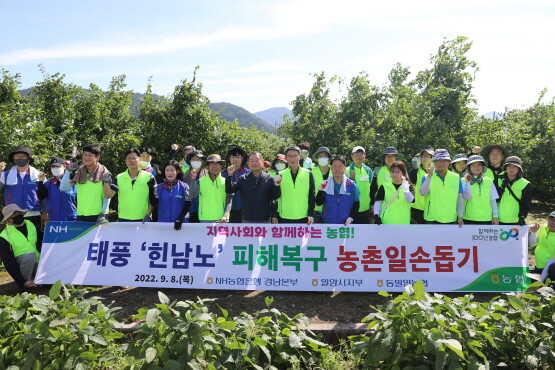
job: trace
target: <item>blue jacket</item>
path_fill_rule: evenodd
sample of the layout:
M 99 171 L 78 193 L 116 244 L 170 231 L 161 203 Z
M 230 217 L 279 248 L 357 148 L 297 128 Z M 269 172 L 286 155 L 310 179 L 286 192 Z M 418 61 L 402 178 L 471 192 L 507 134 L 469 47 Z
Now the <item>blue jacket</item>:
M 41 209 L 39 200 L 37 195 L 38 185 L 38 181 L 32 181 L 28 172 L 22 181 L 20 174 L 17 174 L 17 185 L 7 185 L 7 178 L 9 171 L 4 171 L 2 174 L 5 186 L 4 197 L 4 205 L 15 204 L 22 209 L 29 211 L 40 211 Z
M 354 203 L 354 195 L 356 191 L 356 185 L 354 181 L 347 178 L 346 181 L 346 192 L 341 191 L 339 195 L 331 195 L 326 192 L 326 197 L 321 215 L 325 223 L 330 224 L 342 224 L 350 215 L 351 210 Z
M 50 221 L 75 221 L 77 217 L 76 204 L 76 189 L 75 185 L 70 187 L 67 191 L 60 191 L 60 184 L 59 180 L 54 179 L 52 180 L 47 180 L 44 185 L 48 191 L 47 202 L 47 208 Z
M 241 195 L 239 191 L 233 194 L 232 201 L 232 205 L 231 209 L 234 210 L 242 210 Z M 232 184 L 237 184 L 238 180 L 241 175 L 251 173 L 250 169 L 246 168 L 242 166 L 240 169 L 234 172 L 231 178 Z M 227 170 L 225 170 L 221 173 L 222 177 L 227 178 L 228 174 Z
M 173 222 L 177 220 L 182 210 L 189 194 L 189 186 L 185 183 L 179 180 L 176 185 L 171 189 L 166 182 L 157 185 L 157 192 L 159 201 L 158 210 L 158 222 Z

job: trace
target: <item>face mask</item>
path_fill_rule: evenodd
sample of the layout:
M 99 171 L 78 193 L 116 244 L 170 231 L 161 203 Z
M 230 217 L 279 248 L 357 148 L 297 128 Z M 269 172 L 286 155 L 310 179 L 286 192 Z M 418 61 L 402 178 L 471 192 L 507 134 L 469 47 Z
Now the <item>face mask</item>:
M 284 163 L 277 163 L 275 166 L 275 167 L 277 171 L 281 171 L 285 169 L 286 168 L 286 164 Z
M 329 158 L 325 157 L 320 157 L 322 158 L 318 158 L 318 162 L 320 166 L 327 166 L 329 163 Z
M 303 150 L 302 149 L 301 154 L 303 158 L 307 158 L 308 156 L 308 152 L 307 150 Z
M 198 161 L 191 161 L 191 166 L 193 169 L 197 169 L 201 168 L 202 164 L 202 162 Z
M 150 162 L 146 161 L 140 161 L 140 168 L 144 169 L 150 167 Z
M 61 167 L 54 167 L 50 169 L 52 170 L 51 171 L 53 175 L 53 176 L 57 177 L 61 177 L 64 173 L 64 169 Z
M 24 218 L 23 214 L 19 214 L 21 215 L 14 216 L 12 219 L 12 224 L 15 225 L 19 225 L 23 223 L 24 222 Z
M 14 159 L 14 162 L 17 167 L 24 167 L 28 165 L 30 161 L 28 160 L 30 159 Z

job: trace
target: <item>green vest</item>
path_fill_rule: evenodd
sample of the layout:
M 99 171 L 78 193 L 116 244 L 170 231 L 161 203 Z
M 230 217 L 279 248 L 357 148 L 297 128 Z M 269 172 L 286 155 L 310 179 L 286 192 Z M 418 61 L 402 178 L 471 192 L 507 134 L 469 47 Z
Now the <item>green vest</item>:
M 282 177 L 281 188 L 281 195 L 278 201 L 278 211 L 281 218 L 295 220 L 305 218 L 308 216 L 308 202 L 310 182 L 310 171 L 299 167 L 295 182 L 293 182 L 290 167 L 281 172 Z
M 520 207 L 519 203 L 511 194 L 508 189 L 505 189 L 501 198 L 498 204 L 499 221 L 502 223 L 516 223 L 518 222 Z M 520 178 L 513 183 L 511 187 L 515 195 L 521 200 L 523 190 L 529 183 L 529 181 L 523 178 Z M 498 181 L 498 186 L 501 186 L 502 182 L 502 177 Z
M 386 183 L 390 183 L 392 182 L 390 172 L 386 165 L 382 166 L 381 166 L 378 172 L 377 177 L 377 187 L 379 190 L 379 187 L 384 185 Z
M 87 180 L 84 184 L 76 183 L 77 199 L 77 216 L 96 216 L 101 213 L 104 200 L 103 183 L 104 182 L 100 181 L 94 183 L 89 180 Z M 91 175 L 87 174 L 87 178 Z
M 355 178 L 354 180 L 359 190 L 360 194 L 360 200 L 358 212 L 362 212 L 370 209 L 370 190 L 371 180 L 367 171 L 363 165 L 359 168 L 353 165 L 353 169 L 355 173 Z M 347 166 L 346 173 L 347 177 L 350 177 L 350 173 L 351 167 Z M 366 180 L 362 181 L 361 178 L 366 177 Z
M 312 170 L 315 186 L 315 195 L 318 193 L 321 182 L 324 180 L 323 175 L 319 166 L 315 166 Z M 323 208 L 323 205 L 319 206 L 315 206 L 315 211 L 321 212 Z M 326 166 L 330 168 L 328 172 L 328 179 L 331 172 L 331 166 Z
M 424 211 L 426 204 L 427 200 L 427 196 L 422 196 L 420 193 L 420 189 L 422 181 L 422 178 L 426 176 L 427 172 L 421 167 L 418 168 L 416 183 L 414 188 L 415 190 L 415 200 L 413 204 L 412 202 L 412 208 Z
M 489 177 L 493 180 L 496 180 L 494 179 L 498 178 L 504 174 L 505 174 L 505 171 L 500 171 L 496 177 L 495 173 L 490 169 L 492 168 L 487 168 L 484 174 L 484 177 Z
M 183 175 L 184 174 L 191 168 L 188 166 L 184 166 L 180 167 L 182 168 Z
M 545 267 L 550 258 L 554 258 L 555 248 L 555 233 L 551 232 L 546 224 L 539 229 L 537 233 L 538 243 L 535 250 L 535 261 L 536 267 L 541 268 Z
M 459 191 L 460 179 L 458 175 L 448 171 L 447 172 L 443 182 L 435 170 L 431 180 L 427 179 L 426 181 L 431 181 L 424 217 L 426 221 L 435 221 L 441 223 L 451 223 L 457 221 L 457 202 Z
M 31 221 L 25 220 L 25 224 L 27 228 L 27 237 L 24 236 L 15 226 L 8 224 L 0 235 L 1 238 L 3 238 L 11 245 L 13 253 L 16 258 L 26 253 L 34 252 L 38 262 L 39 253 L 36 248 L 37 236 L 36 229 L 34 225 Z
M 145 171 L 139 171 L 134 183 L 133 185 L 128 170 L 117 176 L 118 196 L 118 214 L 119 218 L 130 220 L 142 220 L 147 213 L 149 205 L 149 192 L 148 183 L 153 175 Z
M 199 180 L 199 220 L 204 221 L 219 221 L 224 215 L 227 195 L 225 189 L 225 179 L 220 174 L 213 181 L 208 174 Z
M 491 205 L 491 187 L 493 183 L 493 179 L 485 176 L 484 175 L 481 186 L 477 183 L 472 184 L 471 187 L 472 196 L 470 200 L 465 200 L 464 216 L 462 217 L 466 220 L 484 222 L 490 222 L 493 218 L 493 211 Z M 467 179 L 463 178 L 462 182 L 468 183 Z
M 384 199 L 381 204 L 380 213 L 380 217 L 383 224 L 410 224 L 411 214 L 411 203 L 406 201 L 405 196 L 402 190 L 398 191 L 392 183 L 386 183 L 383 185 L 385 194 Z M 394 196 L 398 192 L 397 198 L 385 208 L 386 205 Z

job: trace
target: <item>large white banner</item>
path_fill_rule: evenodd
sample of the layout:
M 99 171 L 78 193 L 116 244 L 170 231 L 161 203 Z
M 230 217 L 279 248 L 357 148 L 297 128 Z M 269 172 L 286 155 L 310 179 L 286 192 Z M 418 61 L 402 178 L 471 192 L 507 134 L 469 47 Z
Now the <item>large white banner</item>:
M 184 224 L 182 230 L 174 231 L 172 223 L 112 223 L 100 225 L 78 222 L 48 222 L 35 282 L 48 285 L 57 281 L 81 285 L 103 285 L 214 289 L 316 291 L 402 291 L 406 285 L 422 280 L 428 291 L 440 292 L 457 291 L 523 291 L 529 283 L 526 273 L 528 269 L 528 227 L 464 225 L 461 229 L 456 225 L 344 225 L 242 224 Z

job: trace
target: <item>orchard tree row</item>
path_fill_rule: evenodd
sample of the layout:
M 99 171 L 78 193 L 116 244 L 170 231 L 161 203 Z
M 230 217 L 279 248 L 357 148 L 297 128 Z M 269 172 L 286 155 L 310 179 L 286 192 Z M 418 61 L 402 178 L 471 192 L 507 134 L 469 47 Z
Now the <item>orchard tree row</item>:
M 69 157 L 85 144 L 98 143 L 103 150 L 102 161 L 114 174 L 124 170 L 123 152 L 130 147 L 150 146 L 156 154 L 154 162 L 162 163 L 172 143 L 192 145 L 209 153 L 225 154 L 230 144 L 242 145 L 246 151 L 259 150 L 267 160 L 291 143 L 308 141 L 314 149 L 325 145 L 335 154 L 348 155 L 354 146 L 361 145 L 367 149 L 367 161 L 370 166 L 378 165 L 383 147 L 395 146 L 408 162 L 425 144 L 448 149 L 452 153 L 469 153 L 472 147 L 499 143 L 524 160 L 524 176 L 533 183 L 537 198 L 547 200 L 555 187 L 555 166 L 550 162 L 555 156 L 555 100 L 546 97 L 546 90 L 540 92 L 537 103 L 525 109 L 507 109 L 494 119 L 479 116 L 477 109 L 478 103 L 473 95 L 473 82 L 478 69 L 477 63 L 467 58 L 472 43 L 464 37 L 452 40 L 445 40 L 430 60 L 430 68 L 412 74 L 408 67 L 398 64 L 393 67 L 384 85 L 373 84 L 369 75 L 363 72 L 349 80 L 336 76 L 328 77 L 322 72 L 314 75 L 315 82 L 309 92 L 298 96 L 292 101 L 293 111 L 275 135 L 250 127 L 241 127 L 236 123 L 226 121 L 209 108 L 209 100 L 202 92 L 202 84 L 195 79 L 181 81 L 168 97 L 155 96 L 149 84 L 138 106 L 132 104 L 133 91 L 126 89 L 125 75 L 114 77 L 106 91 L 93 83 L 86 89 L 66 81 L 64 75 L 58 73 L 50 75 L 43 71 L 44 79 L 35 85 L 30 94 L 21 97 L 20 76 L 2 69 L 0 85 L 0 160 L 6 160 L 8 154 L 15 146 L 26 145 L 33 149 L 37 167 L 44 168 L 51 155 Z

